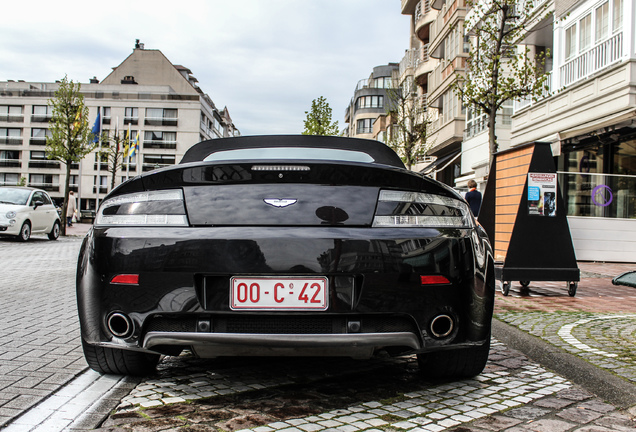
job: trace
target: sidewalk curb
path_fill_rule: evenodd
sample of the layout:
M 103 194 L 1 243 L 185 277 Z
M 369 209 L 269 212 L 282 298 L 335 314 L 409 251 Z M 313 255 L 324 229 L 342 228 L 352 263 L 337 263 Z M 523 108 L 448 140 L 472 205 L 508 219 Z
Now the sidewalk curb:
M 542 340 L 493 317 L 492 325 L 493 335 L 509 347 L 520 351 L 533 360 L 563 376 L 580 386 L 593 393 L 620 409 L 626 409 L 633 408 L 629 411 L 636 411 L 636 386 L 604 370 L 593 365 L 578 357 L 568 353 Z

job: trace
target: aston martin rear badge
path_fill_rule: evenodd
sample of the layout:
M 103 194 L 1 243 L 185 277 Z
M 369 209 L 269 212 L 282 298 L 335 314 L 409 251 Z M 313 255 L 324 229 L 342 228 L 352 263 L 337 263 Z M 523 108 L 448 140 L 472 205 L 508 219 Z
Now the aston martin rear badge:
M 285 207 L 295 204 L 297 201 L 297 199 L 264 199 L 265 203 L 278 208 Z

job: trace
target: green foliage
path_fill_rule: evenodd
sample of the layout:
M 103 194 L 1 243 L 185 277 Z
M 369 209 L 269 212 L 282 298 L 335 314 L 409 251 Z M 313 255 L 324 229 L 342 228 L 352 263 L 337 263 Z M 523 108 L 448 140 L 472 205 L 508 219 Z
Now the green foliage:
M 68 165 L 74 162 L 78 162 L 96 147 L 92 142 L 93 137 L 88 122 L 88 109 L 84 103 L 84 98 L 80 91 L 81 85 L 68 80 L 66 75 L 60 83 L 54 98 L 49 100 L 49 104 L 52 108 L 52 117 L 48 126 L 52 136 L 47 137 L 45 150 L 49 159 L 54 159 Z
M 425 107 L 417 96 L 413 81 L 405 80 L 401 85 L 386 89 L 387 99 L 387 115 L 390 123 L 388 131 L 386 144 L 394 150 L 402 159 L 408 169 L 421 160 L 432 146 L 428 139 L 428 129 L 431 123 L 430 116 Z
M 308 116 L 304 122 L 304 129 L 301 135 L 311 135 L 334 136 L 339 134 L 338 121 L 332 123 L 332 110 L 325 98 L 322 96 L 312 101 L 311 110 L 304 113 Z
M 19 181 L 17 185 L 18 186 L 26 186 L 27 184 L 27 178 L 22 176 L 21 176 Z
M 52 135 L 47 137 L 45 149 L 48 158 L 56 160 L 66 165 L 66 176 L 64 194 L 64 201 L 61 214 L 65 215 L 68 205 L 68 197 L 70 189 L 70 174 L 71 164 L 78 162 L 93 150 L 95 146 L 88 122 L 88 109 L 85 105 L 83 96 L 80 92 L 81 85 L 68 80 L 66 75 L 61 81 L 54 97 L 48 102 L 52 109 L 52 117 L 49 123 L 49 129 Z M 66 223 L 61 225 L 62 235 L 66 235 Z
M 467 72 L 465 76 L 459 76 L 453 84 L 453 88 L 461 97 L 465 105 L 470 109 L 474 107 L 477 113 L 485 113 L 488 117 L 490 152 L 495 153 L 498 147 L 495 129 L 496 113 L 507 100 L 537 99 L 548 89 L 546 83 L 548 76 L 544 70 L 545 60 L 549 52 L 533 52 L 528 46 L 518 45 L 526 33 L 529 20 L 539 22 L 550 14 L 543 6 L 533 11 L 534 2 L 515 0 L 491 0 L 487 1 L 467 0 L 467 6 L 470 10 L 465 23 L 465 29 L 471 36 L 471 45 L 466 67 Z

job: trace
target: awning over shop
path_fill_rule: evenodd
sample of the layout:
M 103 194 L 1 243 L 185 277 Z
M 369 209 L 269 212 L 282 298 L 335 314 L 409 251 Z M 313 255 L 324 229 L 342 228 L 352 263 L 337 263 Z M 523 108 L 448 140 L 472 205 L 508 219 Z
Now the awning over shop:
M 561 141 L 578 136 L 586 134 L 590 132 L 627 121 L 636 119 L 636 109 L 632 107 L 622 111 L 606 116 L 584 123 L 574 128 L 571 128 L 561 132 L 559 132 L 558 136 Z
M 434 172 L 441 171 L 453 162 L 461 155 L 461 151 L 458 150 L 447 155 L 440 157 L 420 171 L 421 174 L 426 175 L 430 174 Z

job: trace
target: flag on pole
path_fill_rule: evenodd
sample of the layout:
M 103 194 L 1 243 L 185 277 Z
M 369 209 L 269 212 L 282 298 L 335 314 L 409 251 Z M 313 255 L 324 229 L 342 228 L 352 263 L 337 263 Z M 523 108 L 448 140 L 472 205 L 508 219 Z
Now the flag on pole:
M 129 158 L 135 155 L 137 151 L 139 143 L 139 137 L 140 135 L 138 130 L 137 133 L 135 137 L 132 141 L 129 151 L 128 156 Z
M 123 157 L 126 158 L 130 155 L 128 155 L 129 151 L 129 131 L 128 129 L 125 133 L 124 142 L 123 153 Z
M 92 129 L 93 138 L 92 142 L 95 143 L 99 142 L 100 137 L 99 137 L 101 130 L 101 108 L 99 108 L 97 116 L 94 125 Z

